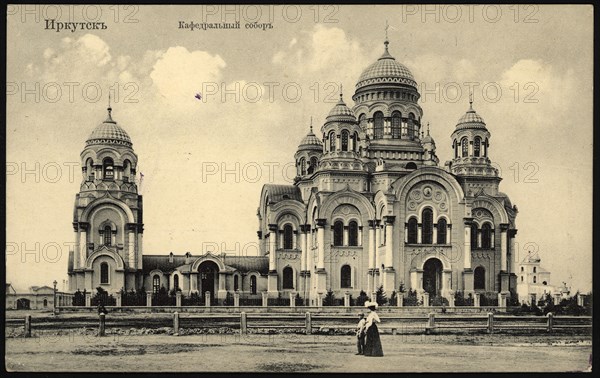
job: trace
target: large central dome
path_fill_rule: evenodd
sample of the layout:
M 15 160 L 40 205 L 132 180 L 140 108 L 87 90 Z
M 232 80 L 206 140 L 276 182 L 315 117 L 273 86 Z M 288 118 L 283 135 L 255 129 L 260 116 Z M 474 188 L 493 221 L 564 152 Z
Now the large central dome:
M 374 84 L 404 84 L 416 87 L 416 83 L 412 74 L 406 66 L 395 60 L 395 58 L 389 54 L 386 40 L 384 54 L 374 63 L 365 69 L 361 75 L 356 85 L 356 89 L 357 89 Z

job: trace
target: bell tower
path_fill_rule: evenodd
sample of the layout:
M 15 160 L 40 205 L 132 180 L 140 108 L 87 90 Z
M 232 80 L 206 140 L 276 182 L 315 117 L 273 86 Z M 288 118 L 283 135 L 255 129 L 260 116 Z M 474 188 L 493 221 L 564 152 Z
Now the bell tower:
M 117 292 L 122 288 L 126 290 L 136 289 L 141 286 L 143 220 L 142 219 L 142 196 L 138 194 L 136 179 L 137 157 L 133 149 L 130 137 L 112 118 L 112 109 L 109 104 L 107 118 L 95 128 L 88 138 L 81 154 L 82 179 L 79 192 L 75 197 L 73 225 L 75 241 L 75 247 L 69 262 L 70 289 L 92 291 L 99 286 L 110 292 Z

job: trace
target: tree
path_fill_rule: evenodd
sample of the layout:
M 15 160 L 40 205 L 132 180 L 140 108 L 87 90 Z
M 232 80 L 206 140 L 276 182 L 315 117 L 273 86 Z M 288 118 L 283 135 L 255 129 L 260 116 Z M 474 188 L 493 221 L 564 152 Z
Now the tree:
M 356 306 L 364 306 L 365 302 L 370 299 L 369 298 L 366 293 L 362 290 L 361 290 L 356 300 Z
M 326 306 L 334 306 L 335 302 L 335 296 L 332 289 L 330 288 L 327 292 L 325 297 L 323 300 L 323 305 Z
M 386 294 L 383 288 L 383 285 L 382 285 L 377 289 L 376 294 L 376 301 L 380 306 L 386 304 L 388 301 Z

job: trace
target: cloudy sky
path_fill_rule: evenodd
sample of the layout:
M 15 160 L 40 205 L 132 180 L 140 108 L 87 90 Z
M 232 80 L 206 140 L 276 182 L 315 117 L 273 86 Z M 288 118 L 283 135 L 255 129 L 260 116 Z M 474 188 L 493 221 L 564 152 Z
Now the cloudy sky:
M 289 183 L 294 174 L 290 165 L 298 142 L 307 133 L 311 116 L 317 131 L 336 100 L 341 86 L 348 105 L 360 72 L 382 54 L 386 19 L 389 25 L 390 53 L 411 69 L 420 88 L 424 122 L 429 122 L 442 164 L 452 157 L 450 135 L 458 119 L 468 108 L 469 87 L 474 88 L 474 108 L 484 118 L 492 136 L 489 156 L 504 177 L 500 187 L 519 208 L 517 237 L 520 259 L 530 251 L 538 251 L 544 267 L 552 272 L 552 283 L 570 282 L 573 288 L 588 292 L 592 287 L 592 137 L 593 9 L 585 6 L 440 6 L 419 7 L 389 6 L 248 7 L 234 8 L 191 6 L 90 6 L 9 7 L 7 71 L 7 280 L 20 289 L 65 280 L 69 246 L 74 240 L 72 228 L 73 204 L 81 180 L 79 155 L 92 129 L 105 119 L 109 92 L 113 98 L 113 117 L 131 136 L 144 178 L 141 188 L 144 199 L 144 254 L 186 253 L 199 254 L 208 249 L 255 254 L 259 195 L 263 183 Z M 47 30 L 45 18 L 61 21 L 97 21 L 106 24 L 106 30 Z M 180 30 L 180 22 L 234 22 L 238 16 L 240 30 Z M 246 27 L 247 22 L 272 25 L 270 29 Z

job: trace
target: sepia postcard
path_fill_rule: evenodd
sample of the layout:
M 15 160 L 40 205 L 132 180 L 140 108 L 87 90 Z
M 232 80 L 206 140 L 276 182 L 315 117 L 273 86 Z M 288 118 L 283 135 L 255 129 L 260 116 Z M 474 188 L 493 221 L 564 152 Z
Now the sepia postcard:
M 9 372 L 348 372 L 592 372 L 592 266 L 594 10 L 593 5 L 457 4 L 288 5 L 8 4 L 6 10 L 6 215 L 5 370 Z

